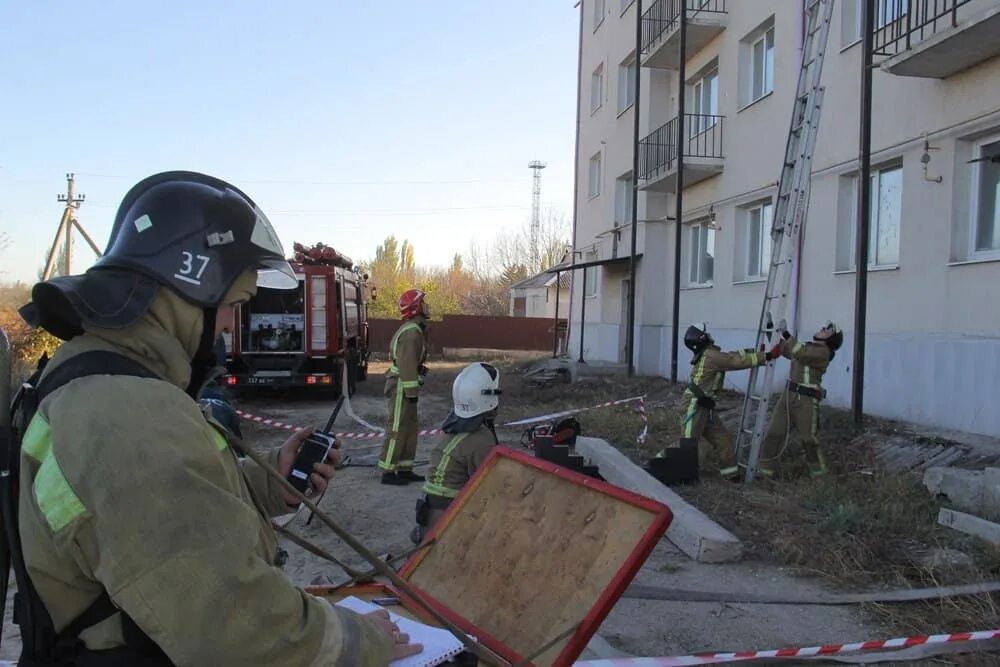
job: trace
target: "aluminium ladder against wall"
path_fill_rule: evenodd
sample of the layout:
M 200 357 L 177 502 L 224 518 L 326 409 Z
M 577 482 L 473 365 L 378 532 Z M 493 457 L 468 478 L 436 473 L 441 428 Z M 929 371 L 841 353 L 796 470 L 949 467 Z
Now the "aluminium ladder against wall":
M 776 324 L 785 318 L 793 277 L 797 271 L 801 235 L 808 208 L 813 157 L 821 112 L 824 89 L 820 84 L 834 0 L 808 0 L 800 72 L 771 230 L 772 250 L 767 282 L 755 343 L 757 350 L 763 344 L 768 348 L 772 347 Z M 752 368 L 743 404 L 736 444 L 737 459 L 745 470 L 745 483 L 750 484 L 756 475 L 762 446 L 769 426 L 768 411 L 772 398 L 774 362 Z

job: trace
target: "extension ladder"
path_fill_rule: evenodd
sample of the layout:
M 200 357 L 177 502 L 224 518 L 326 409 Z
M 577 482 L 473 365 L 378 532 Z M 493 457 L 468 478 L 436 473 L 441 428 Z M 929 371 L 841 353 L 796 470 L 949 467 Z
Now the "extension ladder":
M 835 0 L 809 0 L 806 9 L 806 24 L 800 72 L 771 230 L 772 250 L 765 295 L 758 325 L 755 347 L 771 347 L 776 324 L 785 318 L 793 276 L 797 270 L 801 234 L 808 207 L 813 156 L 821 112 L 824 88 L 820 86 L 821 74 Z M 745 483 L 751 483 L 757 471 L 761 449 L 769 427 L 768 411 L 772 398 L 774 362 L 751 368 L 747 391 L 744 398 L 736 444 L 736 454 L 741 466 L 745 468 Z

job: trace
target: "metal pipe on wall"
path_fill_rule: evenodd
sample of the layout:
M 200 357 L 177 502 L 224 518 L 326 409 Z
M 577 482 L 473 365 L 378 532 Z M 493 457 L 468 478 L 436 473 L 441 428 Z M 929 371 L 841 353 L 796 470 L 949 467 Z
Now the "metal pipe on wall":
M 576 257 L 578 201 L 579 183 L 579 148 L 580 140 L 581 110 L 582 64 L 583 48 L 582 43 L 584 34 L 583 29 L 584 24 L 583 15 L 583 2 L 581 0 L 574 6 L 579 8 L 578 47 L 578 59 L 575 138 L 573 167 L 574 171 L 573 203 L 572 246 L 570 253 L 570 265 L 574 264 Z M 571 273 L 570 296 L 568 306 L 566 336 L 567 355 L 569 355 L 569 334 L 572 321 L 573 303 L 573 295 L 576 286 L 575 273 Z M 581 339 L 582 337 L 582 316 L 581 318 Z M 582 289 L 581 291 L 581 303 L 583 302 Z
M 860 163 L 855 265 L 856 269 L 856 281 L 852 386 L 851 408 L 855 427 L 860 428 L 863 422 L 863 396 L 864 384 L 867 290 L 871 193 L 870 188 L 873 54 L 875 0 L 864 0 L 862 12 L 862 34 L 863 52 L 861 78 L 860 123 L 859 141 Z
M 641 70 L 639 63 L 641 55 L 642 13 L 639 1 L 633 4 L 636 16 L 635 71 L 635 91 L 633 103 L 633 113 L 634 117 L 633 130 L 632 206 L 631 235 L 631 249 L 629 261 L 629 276 L 627 322 L 627 376 L 633 376 L 635 369 L 634 357 L 635 335 L 635 310 L 637 234 L 638 214 L 638 192 L 637 185 L 639 165 L 639 149 Z
M 680 4 L 679 25 L 679 78 L 677 140 L 677 164 L 675 224 L 674 271 L 672 325 L 672 344 L 670 378 L 671 382 L 677 382 L 678 369 L 679 313 L 681 267 L 681 258 L 683 194 L 684 146 L 685 122 L 686 62 L 686 30 L 687 26 L 686 7 L 686 0 L 682 0 Z

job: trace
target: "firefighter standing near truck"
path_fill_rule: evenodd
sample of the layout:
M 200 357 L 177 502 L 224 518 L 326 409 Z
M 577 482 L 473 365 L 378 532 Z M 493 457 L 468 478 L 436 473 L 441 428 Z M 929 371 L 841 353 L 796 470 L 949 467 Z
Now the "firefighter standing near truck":
M 821 385 L 823 376 L 843 342 L 843 333 L 835 323 L 829 322 L 813 335 L 813 341 L 802 343 L 788 332 L 784 320 L 777 327 L 782 337 L 781 354 L 791 361 L 788 382 L 775 407 L 761 454 L 759 469 L 760 475 L 773 478 L 777 476 L 781 457 L 790 441 L 792 428 L 797 432 L 812 477 L 818 477 L 827 473 L 826 459 L 818 440 L 820 401 L 825 398 L 826 392 Z
M 429 316 L 429 307 L 426 301 L 426 293 L 418 289 L 410 289 L 402 294 L 399 301 L 399 307 L 403 323 L 391 339 L 390 348 L 391 365 L 386 374 L 385 395 L 388 400 L 388 419 L 383 447 L 377 466 L 382 472 L 381 484 L 405 485 L 411 482 L 424 481 L 424 477 L 413 472 L 417 446 L 419 423 L 417 406 L 423 379 L 427 372 L 426 322 Z
M 384 667 L 391 659 L 418 652 L 387 618 L 357 615 L 299 589 L 276 565 L 278 542 L 269 520 L 298 503 L 254 463 L 238 461 L 219 426 L 207 420 L 195 401 L 215 360 L 212 349 L 217 308 L 251 299 L 260 285 L 289 290 L 298 284 L 271 224 L 251 200 L 229 183 L 194 172 L 167 172 L 144 179 L 130 190 L 119 208 L 108 249 L 86 274 L 60 277 L 35 284 L 23 318 L 66 341 L 19 395 L 12 451 L 1 480 L 5 543 L 17 577 L 16 618 L 21 630 L 23 665 L 356 665 Z M 269 454 L 270 463 L 286 476 L 308 431 L 303 429 Z M 309 485 L 319 494 L 334 473 L 334 460 L 314 466 Z
M 495 426 L 501 392 L 499 371 L 495 366 L 482 362 L 476 362 L 463 369 L 452 384 L 453 409 L 442 424 L 442 433 L 431 455 L 429 476 L 423 487 L 424 497 L 418 499 L 416 511 L 416 526 L 410 537 L 414 543 L 419 543 L 425 534 L 430 531 L 498 443 Z
M 714 447 L 719 463 L 719 473 L 724 479 L 738 480 L 739 474 L 732 436 L 715 414 L 717 397 L 723 386 L 726 371 L 748 369 L 774 359 L 780 352 L 780 345 L 766 352 L 747 349 L 730 352 L 722 352 L 708 332 L 704 323 L 690 325 L 684 336 L 684 345 L 694 353 L 690 380 L 682 398 L 683 402 L 680 414 L 681 436 L 679 444 L 681 448 L 698 448 L 699 441 L 702 437 Z

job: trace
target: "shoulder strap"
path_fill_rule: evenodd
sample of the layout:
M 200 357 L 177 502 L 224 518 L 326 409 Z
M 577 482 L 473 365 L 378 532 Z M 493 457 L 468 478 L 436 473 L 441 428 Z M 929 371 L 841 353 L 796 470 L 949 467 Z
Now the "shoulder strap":
M 36 389 L 36 400 L 40 403 L 45 397 L 73 380 L 94 375 L 120 375 L 150 378 L 159 378 L 159 376 L 138 362 L 116 352 L 98 350 L 82 353 L 71 358 L 43 376 Z

